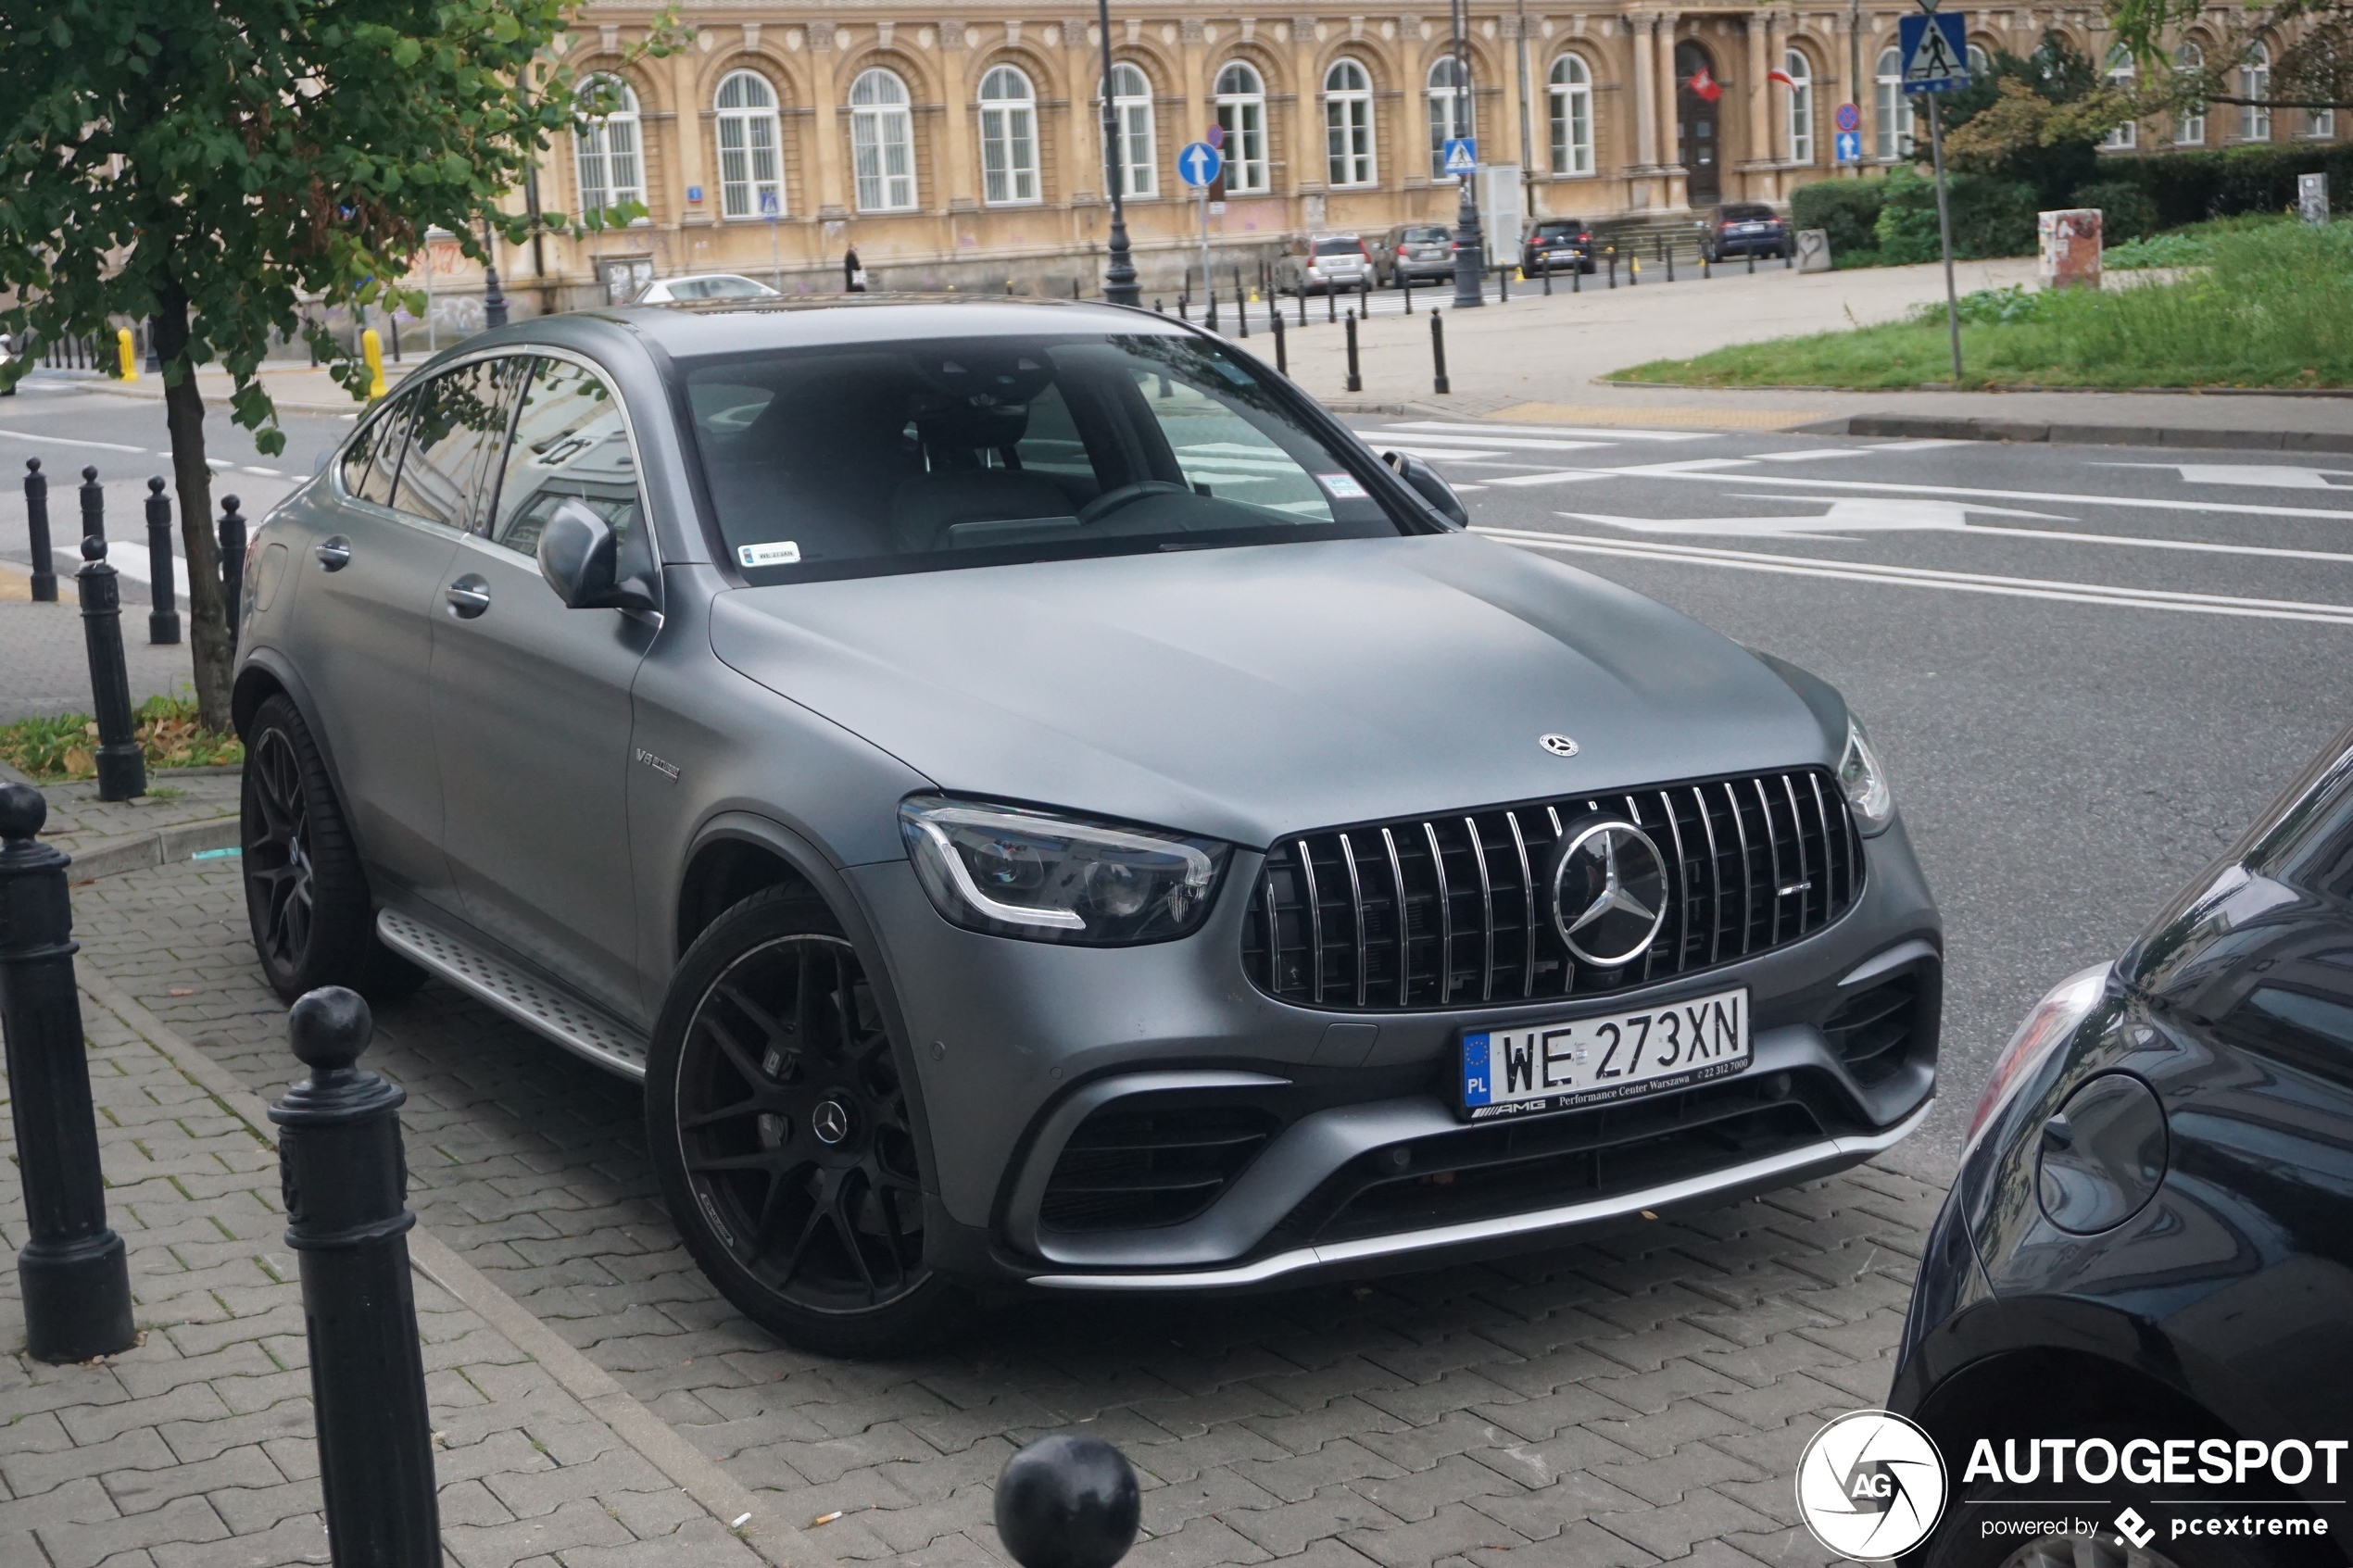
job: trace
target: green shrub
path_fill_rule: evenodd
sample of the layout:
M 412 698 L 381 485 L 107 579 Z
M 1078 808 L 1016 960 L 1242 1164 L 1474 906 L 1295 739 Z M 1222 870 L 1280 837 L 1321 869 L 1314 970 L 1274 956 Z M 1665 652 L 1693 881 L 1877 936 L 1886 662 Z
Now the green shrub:
M 1983 176 L 1955 174 L 1947 176 L 1955 256 L 1966 259 L 2028 254 L 2035 248 L 2035 199 L 2032 185 Z M 1934 182 L 1900 166 L 1884 180 L 1885 198 L 1873 230 L 1878 250 L 1887 265 L 1937 260 L 1941 254 Z
M 1875 229 L 1888 182 L 1885 179 L 1835 179 L 1802 185 L 1793 192 L 1791 204 L 1791 226 L 1793 231 L 1818 229 L 1826 231 L 1834 261 L 1851 252 L 1876 249 Z
M 2259 144 L 2102 158 L 2099 183 L 2130 183 L 2146 194 L 2154 207 L 2154 228 L 2170 229 L 2213 219 L 2246 214 L 2275 214 L 2293 208 L 2296 200 L 2296 175 L 2320 171 L 2328 174 L 2333 209 L 2343 211 L 2353 206 L 2353 143 Z
M 2105 180 L 2077 187 L 2070 198 L 2076 207 L 2097 208 L 2103 213 L 2102 231 L 2104 243 L 2134 241 L 2158 230 L 2157 204 L 2144 188 L 2134 182 Z

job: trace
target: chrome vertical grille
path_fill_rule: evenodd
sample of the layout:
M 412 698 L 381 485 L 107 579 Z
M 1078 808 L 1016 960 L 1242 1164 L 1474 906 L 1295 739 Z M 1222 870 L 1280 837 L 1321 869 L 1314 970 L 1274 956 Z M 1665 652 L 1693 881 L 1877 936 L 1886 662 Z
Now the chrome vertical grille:
M 1438 1009 L 1603 993 L 1739 960 L 1819 931 L 1850 907 L 1861 889 L 1862 847 L 1834 779 L 1819 769 L 1723 778 L 1291 835 L 1272 846 L 1252 898 L 1241 942 L 1244 968 L 1258 989 L 1284 1002 L 1350 1010 Z M 1548 856 L 1566 832 L 1596 814 L 1625 817 L 1644 829 L 1664 858 L 1672 904 L 1652 947 L 1618 969 L 1600 970 L 1572 960 L 1540 895 Z

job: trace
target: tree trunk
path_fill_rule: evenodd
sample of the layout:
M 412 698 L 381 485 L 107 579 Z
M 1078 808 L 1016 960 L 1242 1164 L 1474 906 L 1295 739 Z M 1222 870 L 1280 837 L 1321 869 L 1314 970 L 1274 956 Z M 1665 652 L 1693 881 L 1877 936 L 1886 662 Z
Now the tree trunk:
M 213 516 L 209 469 L 206 462 L 204 408 L 192 364 L 181 363 L 190 332 L 186 293 L 174 284 L 159 289 L 154 328 L 157 351 L 166 380 L 165 406 L 188 575 L 188 619 L 194 681 L 202 724 L 223 734 L 232 729 L 231 702 L 232 642 Z

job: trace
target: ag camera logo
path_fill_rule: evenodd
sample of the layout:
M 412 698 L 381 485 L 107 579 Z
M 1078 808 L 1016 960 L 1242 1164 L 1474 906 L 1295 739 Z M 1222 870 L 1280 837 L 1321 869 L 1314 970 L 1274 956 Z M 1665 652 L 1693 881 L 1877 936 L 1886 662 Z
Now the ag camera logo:
M 1940 1517 L 1948 1494 L 1944 1463 L 1927 1434 L 1910 1421 L 1883 1410 L 1852 1411 L 1827 1424 L 1806 1446 L 1796 1474 L 1796 1501 L 1808 1531 L 1831 1552 L 1861 1562 L 1884 1562 L 1908 1551 L 1927 1538 Z

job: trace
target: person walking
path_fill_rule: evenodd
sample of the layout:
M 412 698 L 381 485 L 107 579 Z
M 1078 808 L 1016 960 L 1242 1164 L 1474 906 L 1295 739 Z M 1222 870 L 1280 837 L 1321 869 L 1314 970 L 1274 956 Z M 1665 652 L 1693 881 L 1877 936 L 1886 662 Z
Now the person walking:
M 843 263 L 844 269 L 846 292 L 855 294 L 867 292 L 865 271 L 855 249 L 853 245 L 846 250 Z

